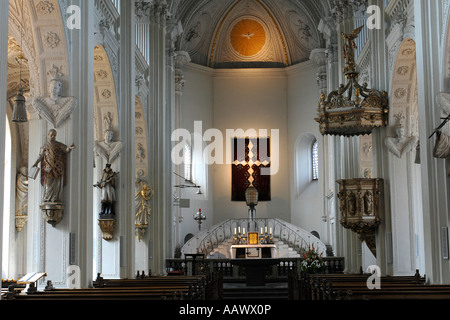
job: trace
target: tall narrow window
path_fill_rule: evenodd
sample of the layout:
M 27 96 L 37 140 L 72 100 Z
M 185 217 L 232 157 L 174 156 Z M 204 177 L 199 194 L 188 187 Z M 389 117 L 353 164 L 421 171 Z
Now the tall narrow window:
M 319 174 L 319 168 L 318 149 L 318 144 L 317 140 L 313 143 L 312 148 L 312 179 L 314 180 L 318 180 Z
M 184 178 L 187 180 L 191 180 L 192 176 L 191 174 L 192 162 L 192 157 L 191 148 L 189 144 L 187 142 L 184 147 Z

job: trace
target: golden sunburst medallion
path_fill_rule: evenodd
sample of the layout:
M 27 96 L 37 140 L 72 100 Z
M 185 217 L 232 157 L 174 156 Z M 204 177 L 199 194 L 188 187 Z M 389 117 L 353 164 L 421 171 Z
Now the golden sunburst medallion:
M 240 55 L 248 57 L 253 56 L 259 53 L 263 48 L 266 42 L 266 34 L 264 29 L 260 23 L 254 20 L 250 19 L 245 19 L 236 23 L 233 28 L 230 35 L 230 41 L 232 46 Z

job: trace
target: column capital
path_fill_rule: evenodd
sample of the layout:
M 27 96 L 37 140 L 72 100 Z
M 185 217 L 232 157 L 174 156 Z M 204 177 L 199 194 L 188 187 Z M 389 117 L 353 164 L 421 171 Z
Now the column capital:
M 161 27 L 165 27 L 167 22 L 168 16 L 168 6 L 166 0 L 139 0 L 135 2 L 135 7 L 136 23 L 147 23 L 151 22 L 160 25 Z
M 186 65 L 191 61 L 191 59 L 187 51 L 176 51 L 175 54 L 176 54 L 175 63 L 175 92 L 178 94 L 182 94 L 182 90 L 185 84 L 185 81 L 183 73 L 182 68 Z

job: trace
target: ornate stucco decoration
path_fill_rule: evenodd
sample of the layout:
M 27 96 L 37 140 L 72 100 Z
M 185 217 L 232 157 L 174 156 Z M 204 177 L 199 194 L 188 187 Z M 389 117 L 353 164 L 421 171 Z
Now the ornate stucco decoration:
M 100 140 L 95 142 L 94 149 L 94 153 L 104 159 L 107 164 L 112 164 L 119 157 L 121 152 L 123 148 L 123 141 L 116 141 L 114 138 L 114 134 L 112 122 L 112 115 L 109 111 L 103 118 L 103 126 L 105 130 L 104 133 L 104 140 Z
M 74 97 L 65 97 L 61 96 L 62 86 L 62 82 L 56 79 L 51 79 L 49 87 L 49 97 L 36 97 L 33 101 L 33 107 L 37 112 L 40 118 L 45 120 L 49 123 L 53 125 L 54 128 L 59 128 L 71 115 L 75 109 L 77 105 L 77 99 Z
M 343 227 L 357 233 L 360 240 L 365 242 L 372 253 L 376 256 L 375 235 L 375 231 L 381 223 L 381 219 L 383 206 L 383 179 L 361 179 L 348 179 L 338 180 L 339 188 L 338 197 L 340 201 L 340 207 L 341 217 L 340 222 Z
M 414 136 L 409 136 L 405 135 L 405 130 L 404 121 L 405 117 L 402 112 L 394 116 L 396 120 L 395 131 L 395 136 L 391 137 L 387 137 L 385 140 L 385 144 L 390 152 L 399 158 L 402 158 L 404 154 L 413 150 L 417 145 L 418 141 L 418 137 Z
M 359 73 L 355 61 L 355 55 L 354 51 L 356 47 L 355 40 L 362 29 L 361 27 L 348 34 L 341 34 L 344 41 L 343 50 L 345 62 L 344 73 L 345 77 L 348 81 L 347 84 L 341 84 L 338 89 L 333 91 L 327 96 L 323 92 L 320 96 L 318 110 L 318 118 L 314 119 L 320 124 L 320 130 L 323 135 L 336 135 L 349 136 L 370 134 L 375 127 L 385 127 L 388 123 L 388 97 L 387 92 L 368 88 L 367 82 L 361 85 L 358 82 Z

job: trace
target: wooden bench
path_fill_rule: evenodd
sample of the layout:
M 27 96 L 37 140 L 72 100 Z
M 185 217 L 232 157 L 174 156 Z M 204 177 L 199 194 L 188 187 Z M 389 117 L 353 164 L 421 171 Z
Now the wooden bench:
M 109 288 L 118 287 L 130 287 L 153 286 L 158 286 L 187 285 L 191 286 L 198 300 L 220 300 L 223 295 L 223 272 L 215 272 L 210 276 L 201 275 L 199 276 L 186 276 L 182 275 L 172 276 L 155 276 L 133 279 L 104 279 L 98 274 L 97 278 L 93 283 L 94 288 L 98 288 L 105 287 Z
M 103 279 L 99 274 L 97 278 L 93 283 L 93 288 L 75 289 L 54 289 L 50 281 L 44 291 L 32 293 L 24 293 L 16 292 L 12 287 L 9 292 L 4 295 L 4 299 L 9 300 L 192 300 L 219 299 L 222 289 L 218 286 L 222 284 L 220 274 L 213 277 L 201 276 L 154 276 L 135 279 Z
M 425 284 L 425 277 L 420 276 L 418 270 L 414 276 L 384 276 L 380 277 L 380 289 L 369 289 L 367 284 L 370 274 L 341 274 L 337 275 L 317 274 L 312 275 L 308 274 L 300 274 L 298 277 L 298 293 L 293 295 L 294 298 L 308 300 L 394 300 L 399 299 L 406 300 L 425 299 L 423 300 L 450 299 L 450 285 L 431 285 Z

